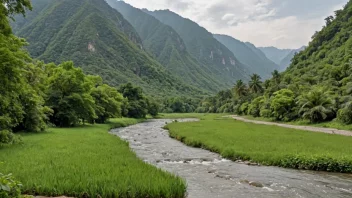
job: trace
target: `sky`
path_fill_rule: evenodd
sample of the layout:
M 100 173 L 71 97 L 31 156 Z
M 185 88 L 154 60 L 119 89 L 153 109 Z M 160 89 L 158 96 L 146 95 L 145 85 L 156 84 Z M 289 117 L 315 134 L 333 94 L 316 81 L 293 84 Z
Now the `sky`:
M 334 11 L 342 8 L 349 0 L 126 0 L 124 1 L 138 8 L 146 8 L 150 10 L 168 9 L 186 18 L 193 20 L 213 33 L 229 35 L 239 40 L 252 43 L 259 47 L 272 46 L 283 49 L 296 49 L 308 44 L 315 31 L 319 31 L 325 23 L 324 19 L 330 15 L 334 15 Z

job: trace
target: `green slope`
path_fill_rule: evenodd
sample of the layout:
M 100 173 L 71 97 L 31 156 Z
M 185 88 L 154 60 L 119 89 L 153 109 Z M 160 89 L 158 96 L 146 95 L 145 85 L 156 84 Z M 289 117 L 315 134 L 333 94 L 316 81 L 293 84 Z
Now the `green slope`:
M 111 7 L 103 0 L 63 0 L 59 1 L 52 1 L 34 17 L 22 25 L 23 28 L 16 31 L 19 36 L 26 38 L 29 43 L 28 49 L 32 56 L 43 60 L 47 62 L 53 62 L 58 63 L 67 60 L 73 60 L 75 64 L 82 67 L 87 73 L 98 74 L 110 85 L 117 86 L 123 83 L 131 82 L 140 86 L 150 95 L 164 96 L 177 95 L 199 95 L 203 93 L 192 87 L 185 84 L 169 74 L 162 65 L 152 58 L 142 50 L 142 42 L 139 36 L 132 26 L 125 20 L 121 14 Z M 36 9 L 37 3 L 42 3 L 42 0 L 34 0 L 33 5 Z
M 232 37 L 225 35 L 221 35 L 217 34 L 213 36 L 215 38 L 233 52 L 235 56 L 239 59 L 239 61 L 249 66 L 250 68 L 251 73 L 255 73 L 260 75 L 262 78 L 266 79 L 271 77 L 271 72 L 278 69 L 280 67 L 279 66 L 264 56 L 259 56 L 257 51 L 253 51 L 252 48 L 248 47 L 245 43 L 238 40 Z
M 321 31 L 316 33 L 306 49 L 299 53 L 293 58 L 292 63 L 284 74 L 288 78 L 299 78 L 301 81 L 296 83 L 303 83 L 309 86 L 314 85 L 318 85 L 327 87 L 337 95 L 341 95 L 348 94 L 352 89 L 352 43 L 352 1 L 349 1 L 343 10 L 336 11 L 336 15 L 335 19 L 328 21 Z
M 213 92 L 221 90 L 220 89 L 225 87 L 224 84 L 214 79 L 214 77 L 210 75 L 210 71 L 199 63 L 199 62 L 188 53 L 186 46 L 181 38 L 177 33 L 177 32 L 170 27 L 162 23 L 154 17 L 122 1 L 108 0 L 109 5 L 118 10 L 131 24 L 136 30 L 142 39 L 144 48 L 154 56 L 160 63 L 166 67 L 168 71 L 181 79 L 185 82 L 193 85 L 199 88 Z
M 245 65 L 238 60 L 231 51 L 213 37 L 213 35 L 205 29 L 194 22 L 188 19 L 186 19 L 168 10 L 162 10 L 151 12 L 152 11 L 143 10 L 151 15 L 155 17 L 163 23 L 170 26 L 178 33 L 185 43 L 186 46 L 191 55 L 194 57 L 211 72 L 211 75 L 216 76 L 217 79 L 228 84 L 231 87 L 235 81 L 239 79 L 248 80 L 249 71 L 246 65 Z

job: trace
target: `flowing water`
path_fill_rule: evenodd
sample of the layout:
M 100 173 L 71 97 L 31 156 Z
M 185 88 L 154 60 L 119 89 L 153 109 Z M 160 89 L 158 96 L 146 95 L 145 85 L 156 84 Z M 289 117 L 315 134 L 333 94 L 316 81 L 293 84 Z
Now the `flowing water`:
M 219 197 L 223 198 L 240 197 L 246 198 L 265 197 L 271 198 L 280 197 L 305 197 L 309 198 L 322 197 L 340 198 L 341 197 L 352 198 L 352 174 L 342 174 L 284 169 L 276 167 L 254 166 L 233 162 L 222 158 L 217 154 L 201 149 L 189 147 L 176 140 L 169 137 L 168 132 L 162 128 L 167 123 L 173 120 L 151 120 L 151 121 L 124 128 L 115 129 L 110 132 L 129 142 L 131 147 L 141 159 L 162 169 L 178 175 L 182 177 L 187 181 L 188 187 L 188 197 L 193 198 L 214 198 Z M 182 119 L 181 121 L 197 121 L 193 119 Z

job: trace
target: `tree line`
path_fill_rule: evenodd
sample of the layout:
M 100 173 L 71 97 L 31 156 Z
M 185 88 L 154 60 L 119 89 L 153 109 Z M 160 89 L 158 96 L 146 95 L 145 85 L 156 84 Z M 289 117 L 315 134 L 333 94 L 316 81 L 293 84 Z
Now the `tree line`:
M 48 125 L 52 125 L 60 127 L 71 127 L 83 123 L 104 123 L 110 118 L 123 116 L 137 118 L 145 118 L 147 114 L 157 115 L 158 111 L 158 104 L 152 101 L 145 96 L 141 88 L 135 87 L 131 84 L 122 85 L 119 90 L 104 83 L 100 76 L 86 75 L 81 69 L 74 66 L 73 62 L 64 62 L 58 65 L 52 63 L 46 64 L 40 61 L 32 59 L 24 48 L 24 46 L 28 45 L 24 39 L 16 37 L 12 32 L 8 19 L 17 13 L 25 13 L 26 9 L 31 9 L 30 1 L 26 0 L 19 0 L 15 1 L 1 0 L 0 5 L 0 100 L 0 145 L 15 143 L 19 139 L 13 134 L 20 131 L 36 132 L 43 131 Z

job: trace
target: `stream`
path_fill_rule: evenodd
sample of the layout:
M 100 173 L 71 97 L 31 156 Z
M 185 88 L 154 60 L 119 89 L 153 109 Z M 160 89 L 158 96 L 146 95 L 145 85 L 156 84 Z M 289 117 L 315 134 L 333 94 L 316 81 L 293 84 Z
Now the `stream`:
M 188 185 L 187 192 L 189 198 L 229 198 L 233 197 L 244 198 L 266 197 L 270 198 L 281 197 L 318 198 L 322 197 L 341 198 L 352 198 L 352 174 L 344 174 L 307 171 L 285 169 L 276 167 L 258 166 L 252 166 L 223 159 L 220 155 L 201 149 L 189 147 L 180 142 L 169 137 L 168 131 L 163 129 L 164 126 L 173 120 L 153 120 L 124 128 L 114 129 L 109 132 L 129 142 L 131 149 L 143 160 L 157 167 L 180 176 L 186 180 Z M 193 121 L 198 121 L 195 119 L 178 119 L 182 122 Z

